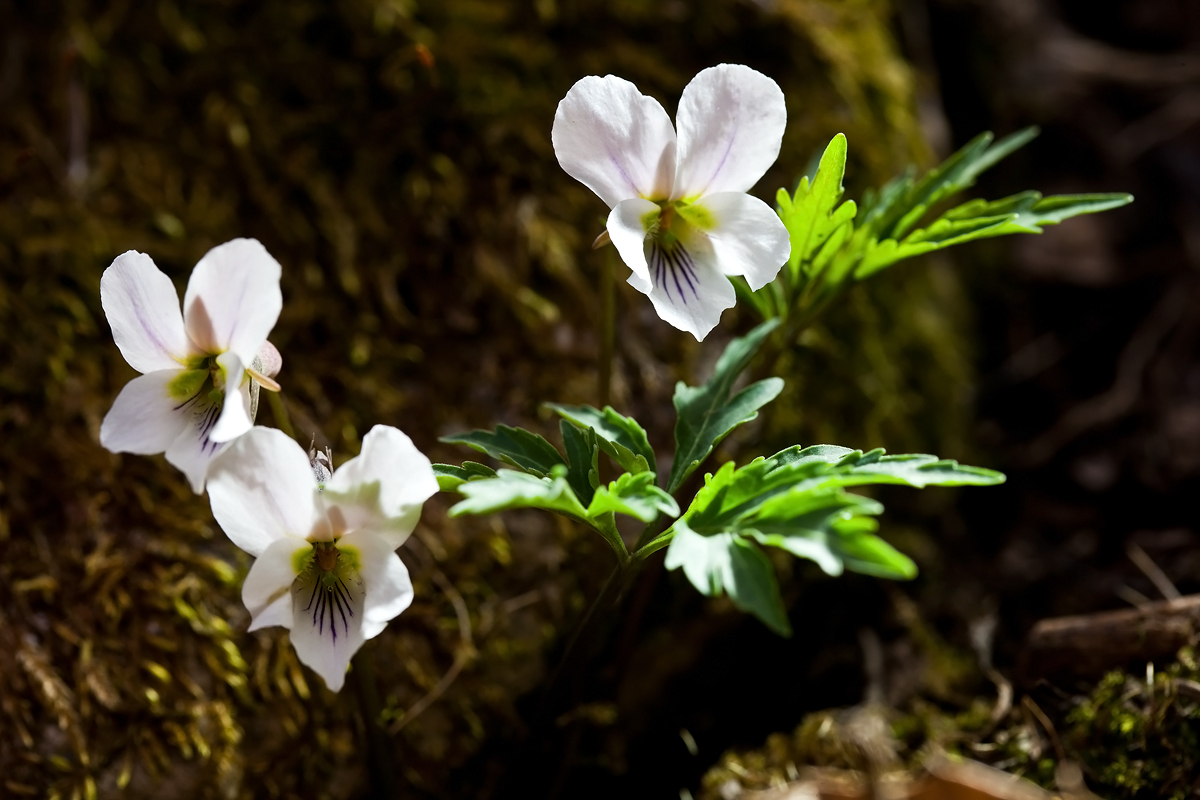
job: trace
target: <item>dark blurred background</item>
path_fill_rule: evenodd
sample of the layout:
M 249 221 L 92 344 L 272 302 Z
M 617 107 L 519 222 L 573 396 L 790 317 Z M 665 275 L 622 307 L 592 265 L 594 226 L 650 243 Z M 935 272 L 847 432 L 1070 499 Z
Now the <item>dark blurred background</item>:
M 723 454 L 743 461 L 796 441 L 931 452 L 1008 472 L 1003 488 L 880 493 L 890 508 L 881 533 L 919 561 L 920 579 L 897 586 L 854 575 L 830 580 L 805 563 L 779 561 L 796 636 L 788 641 L 654 565 L 633 589 L 559 715 L 537 723 L 539 692 L 569 633 L 611 566 L 605 546 L 541 514 L 449 520 L 450 496 L 436 496 L 402 555 L 415 577 L 417 602 L 366 648 L 375 665 L 402 797 L 677 797 L 731 746 L 754 746 L 815 710 L 858 703 L 864 694 L 860 632 L 874 630 L 898 675 L 915 646 L 911 611 L 953 646 L 968 651 L 972 623 L 994 617 L 996 665 L 1011 672 L 1029 627 L 1044 616 L 1121 607 L 1156 590 L 1125 554 L 1136 543 L 1185 591 L 1200 589 L 1200 549 L 1193 506 L 1200 463 L 1200 6 L 1188 0 L 710 0 L 528 0 L 411 0 L 0 3 L 0 491 L 0 764 L 5 797 L 372 797 L 355 692 L 333 695 L 299 665 L 279 630 L 248 634 L 238 591 L 249 560 L 224 540 L 206 505 L 162 459 L 109 455 L 98 446 L 99 422 L 131 372 L 114 346 L 98 300 L 99 275 L 119 252 L 146 251 L 180 287 L 207 248 L 236 236 L 256 236 L 284 266 L 284 310 L 272 339 L 284 357 L 284 399 L 296 429 L 348 459 L 373 423 L 398 425 L 438 462 L 468 457 L 437 436 L 500 422 L 554 430 L 541 401 L 594 402 L 599 255 L 588 249 L 603 223 L 604 204 L 560 171 L 548 140 L 555 104 L 579 76 L 614 72 L 673 108 L 691 75 L 712 63 L 744 62 L 777 79 L 787 95 L 790 122 L 779 161 L 754 191 L 770 200 L 838 130 L 850 138 L 849 197 L 915 163 L 927 167 L 978 133 L 1041 125 L 1043 136 L 986 175 L 972 193 L 1131 191 L 1138 201 L 1121 211 L 1073 220 L 1038 237 L 984 242 L 896 268 L 853 292 L 780 363 L 789 389 L 756 426 L 729 440 Z M 702 346 L 658 321 L 644 297 L 622 285 L 613 404 L 644 422 L 660 452 L 670 452 L 673 382 L 700 378 L 724 342 L 754 321 L 735 310 Z M 917 689 L 893 680 L 895 704 Z

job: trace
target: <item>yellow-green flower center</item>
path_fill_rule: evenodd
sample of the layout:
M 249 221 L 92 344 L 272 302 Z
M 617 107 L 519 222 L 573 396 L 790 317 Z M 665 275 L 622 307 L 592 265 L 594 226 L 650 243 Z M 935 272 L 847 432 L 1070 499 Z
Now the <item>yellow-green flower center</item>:
M 225 369 L 219 364 L 215 355 L 203 355 L 189 358 L 184 363 L 185 369 L 180 372 L 169 382 L 167 387 L 169 396 L 176 401 L 183 402 L 191 399 L 203 391 L 210 401 L 218 404 L 222 402 L 227 378 Z
M 657 202 L 658 210 L 648 212 L 640 218 L 644 229 L 666 247 L 671 247 L 678 240 L 681 225 L 688 225 L 701 231 L 711 231 L 716 225 L 716 221 L 711 211 L 701 205 L 683 200 Z
M 361 599 L 361 553 L 356 548 L 327 541 L 312 542 L 310 548 L 299 548 L 292 555 L 292 566 L 297 576 L 294 587 L 307 596 L 306 604 L 302 609 L 297 606 L 297 613 L 312 614 L 311 622 L 323 636 L 327 628 L 332 639 L 336 643 L 339 633 L 346 636 L 349 631 L 349 620 L 355 616 L 354 608 Z

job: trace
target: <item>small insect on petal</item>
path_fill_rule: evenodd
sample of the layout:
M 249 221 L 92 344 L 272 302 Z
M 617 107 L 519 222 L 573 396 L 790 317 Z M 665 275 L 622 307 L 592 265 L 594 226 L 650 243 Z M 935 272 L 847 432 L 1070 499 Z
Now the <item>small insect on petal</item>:
M 332 453 L 330 448 L 326 447 L 323 451 L 316 448 L 314 433 L 308 453 L 309 461 L 319 486 L 323 488 L 323 484 L 330 480 L 332 476 Z

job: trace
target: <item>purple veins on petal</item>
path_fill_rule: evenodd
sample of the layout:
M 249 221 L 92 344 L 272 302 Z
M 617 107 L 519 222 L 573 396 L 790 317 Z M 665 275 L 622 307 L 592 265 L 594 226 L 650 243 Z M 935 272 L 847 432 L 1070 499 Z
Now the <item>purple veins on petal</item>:
M 349 589 L 339 577 L 338 582 L 345 594 L 346 598 L 347 609 L 351 617 L 354 617 L 351 601 L 351 594 Z
M 670 300 L 672 284 L 677 294 L 679 302 L 686 304 L 687 300 L 684 283 L 694 298 L 698 298 L 698 282 L 695 270 L 695 263 L 684 246 L 680 242 L 668 247 L 655 242 L 651 248 L 650 259 L 654 283 L 662 287 Z

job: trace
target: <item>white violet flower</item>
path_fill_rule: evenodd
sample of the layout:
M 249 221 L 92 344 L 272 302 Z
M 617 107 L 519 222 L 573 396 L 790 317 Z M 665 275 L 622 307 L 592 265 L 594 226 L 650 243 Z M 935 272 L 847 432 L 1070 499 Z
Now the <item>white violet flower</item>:
M 258 387 L 280 390 L 273 378 L 282 364 L 277 350 L 266 340 L 281 311 L 280 265 L 256 239 L 237 239 L 213 248 L 198 262 L 191 274 L 181 310 L 176 288 L 147 255 L 132 250 L 117 257 L 101 277 L 101 301 L 117 345 L 126 361 L 142 375 L 129 382 L 118 396 L 99 430 L 102 445 L 111 451 L 144 454 L 165 453 L 166 460 L 186 474 L 195 493 L 203 491 L 208 465 L 225 443 L 250 430 L 257 407 Z
M 700 71 L 683 90 L 677 116 L 678 135 L 663 107 L 628 81 L 611 75 L 584 77 L 572 87 L 557 108 L 552 133 L 553 146 L 562 169 L 594 191 L 611 208 L 606 231 L 630 270 L 629 284 L 648 295 L 661 319 L 701 340 L 718 322 L 722 311 L 736 304 L 735 291 L 725 276 L 742 275 L 754 291 L 771 282 L 790 255 L 789 233 L 768 204 L 746 193 L 777 159 L 786 122 L 785 97 L 774 80 L 746 66 L 723 64 Z
M 339 692 L 351 657 L 365 641 L 377 635 L 412 602 L 413 591 L 408 572 L 395 552 L 416 526 L 424 502 L 439 489 L 430 462 L 401 431 L 387 426 L 375 426 L 364 438 L 361 454 L 330 473 L 328 455 L 318 453 L 311 457 L 295 441 L 276 429 L 257 427 L 233 442 L 213 463 L 207 485 L 214 517 L 234 544 L 257 558 L 243 585 L 242 598 L 252 617 L 250 631 L 277 625 L 287 628 L 299 659 L 320 675 L 329 689 Z

